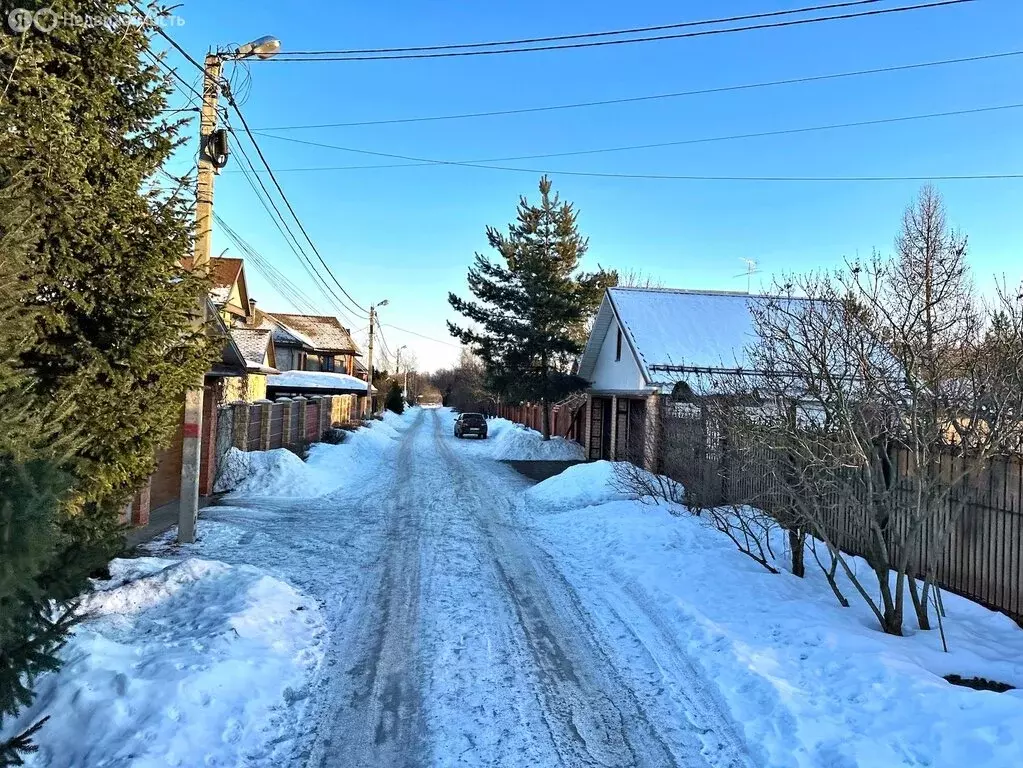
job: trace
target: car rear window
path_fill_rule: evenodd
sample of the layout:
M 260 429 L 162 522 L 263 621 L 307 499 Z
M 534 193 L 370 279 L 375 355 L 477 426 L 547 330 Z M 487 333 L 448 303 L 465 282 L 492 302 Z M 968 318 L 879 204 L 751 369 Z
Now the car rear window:
M 485 424 L 485 418 L 480 414 L 462 414 L 462 423 L 472 426 L 479 426 Z

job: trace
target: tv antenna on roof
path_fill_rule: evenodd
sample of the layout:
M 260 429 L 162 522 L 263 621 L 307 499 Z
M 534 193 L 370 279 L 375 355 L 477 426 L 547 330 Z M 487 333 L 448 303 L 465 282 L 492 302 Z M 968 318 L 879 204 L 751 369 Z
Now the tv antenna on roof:
M 747 293 L 750 293 L 751 287 L 751 280 L 753 275 L 760 274 L 760 271 L 756 260 L 748 258 L 743 258 L 739 259 L 746 264 L 746 272 L 733 276 L 734 278 L 747 277 Z

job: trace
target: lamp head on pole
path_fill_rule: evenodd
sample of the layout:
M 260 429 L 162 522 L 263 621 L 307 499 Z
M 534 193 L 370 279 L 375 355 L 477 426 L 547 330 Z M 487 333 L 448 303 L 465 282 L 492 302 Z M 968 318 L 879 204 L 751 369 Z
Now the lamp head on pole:
M 381 307 L 387 305 L 388 305 L 389 301 L 388 298 L 377 303 L 376 307 Z
M 280 51 L 281 45 L 280 40 L 272 36 L 263 36 L 238 48 L 233 57 L 240 59 L 254 56 L 262 60 L 270 59 Z

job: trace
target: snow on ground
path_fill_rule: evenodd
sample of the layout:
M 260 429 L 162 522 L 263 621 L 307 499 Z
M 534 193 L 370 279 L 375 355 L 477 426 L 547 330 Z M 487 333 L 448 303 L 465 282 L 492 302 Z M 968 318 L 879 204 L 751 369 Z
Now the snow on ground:
M 809 555 L 805 580 L 784 572 L 774 576 L 738 552 L 725 537 L 692 517 L 672 515 L 670 508 L 619 498 L 611 483 L 612 464 L 580 465 L 525 492 L 531 506 L 544 510 L 531 521 L 594 614 L 606 613 L 609 600 L 619 614 L 630 603 L 656 636 L 674 639 L 712 682 L 742 728 L 759 764 L 774 767 L 868 768 L 901 765 L 959 768 L 966 765 L 1015 768 L 1023 764 L 1023 689 L 1000 694 L 953 686 L 941 678 L 947 673 L 987 677 L 1023 687 L 1023 631 L 1007 618 L 954 595 L 944 595 L 949 653 L 943 653 L 938 632 L 912 632 L 904 638 L 885 636 L 847 582 L 842 585 L 853 607 L 841 609 Z M 783 543 L 779 541 L 779 566 L 784 567 Z
M 496 460 L 583 460 L 584 454 L 583 447 L 574 441 L 559 437 L 553 437 L 548 441 L 544 441 L 540 432 L 503 418 L 492 418 L 487 420 L 488 434 L 484 448 L 478 451 Z M 440 411 L 448 423 L 449 432 L 452 428 L 457 414 L 450 409 L 445 408 Z
M 317 604 L 291 587 L 253 567 L 200 559 L 139 558 L 113 560 L 110 581 L 100 582 L 82 605 L 89 618 L 76 629 L 61 653 L 65 665 L 57 672 L 40 677 L 35 704 L 4 725 L 6 734 L 15 733 L 47 714 L 52 717 L 35 737 L 40 751 L 28 757 L 30 765 L 63 766 L 111 765 L 152 766 L 231 766 L 276 763 L 275 747 L 302 715 L 311 675 L 322 658 L 323 621 Z
M 338 445 L 317 443 L 310 446 L 307 460 L 303 461 L 298 455 L 287 449 L 246 452 L 231 447 L 220 471 L 214 490 L 219 493 L 227 492 L 225 498 L 230 499 L 263 497 L 314 498 L 334 491 L 352 480 L 367 459 L 376 457 L 397 440 L 402 417 L 389 412 L 390 416 L 371 421 L 364 427 L 347 434 L 345 441 Z
M 326 643 L 324 602 L 309 587 L 324 580 L 322 573 L 310 573 L 311 584 L 297 577 L 307 571 L 305 550 L 262 533 L 282 517 L 274 507 L 221 507 L 205 509 L 198 525 L 199 544 L 183 547 L 172 547 L 174 530 L 150 547 L 168 556 L 113 560 L 110 580 L 98 582 L 81 606 L 88 616 L 61 651 L 62 669 L 39 677 L 37 701 L 16 718 L 5 719 L 0 739 L 17 733 L 47 714 L 51 717 L 34 739 L 41 750 L 27 758 L 30 766 L 130 765 L 134 767 L 281 765 L 292 759 Z M 392 415 L 351 433 L 343 445 L 312 445 L 307 463 L 288 450 L 231 454 L 223 482 L 234 489 L 229 498 L 267 498 L 276 504 L 320 496 L 363 478 L 384 452 L 395 444 L 405 419 Z M 339 593 L 332 595 L 331 606 L 342 603 Z M 310 535 L 299 525 L 300 540 Z

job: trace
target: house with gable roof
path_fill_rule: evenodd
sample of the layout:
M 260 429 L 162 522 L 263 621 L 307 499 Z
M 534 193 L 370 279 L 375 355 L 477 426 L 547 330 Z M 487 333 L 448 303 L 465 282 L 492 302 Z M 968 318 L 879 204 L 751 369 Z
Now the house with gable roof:
M 757 338 L 750 309 L 753 302 L 772 298 L 737 292 L 617 287 L 606 290 L 579 363 L 579 375 L 589 381 L 582 442 L 588 459 L 628 459 L 653 470 L 656 466 L 657 436 L 662 404 L 668 399 L 692 400 L 695 390 L 710 377 L 750 371 L 745 350 Z

